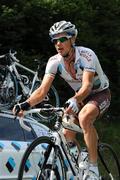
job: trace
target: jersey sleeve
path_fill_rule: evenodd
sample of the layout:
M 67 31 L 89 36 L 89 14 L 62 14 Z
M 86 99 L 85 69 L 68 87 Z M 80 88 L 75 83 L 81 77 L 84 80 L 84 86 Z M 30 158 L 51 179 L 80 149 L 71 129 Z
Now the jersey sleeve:
M 83 69 L 87 71 L 94 72 L 96 71 L 96 63 L 98 60 L 97 56 L 95 54 L 92 50 L 85 50 L 87 51 L 83 51 L 81 54 L 82 59 L 83 59 L 82 63 Z
M 48 61 L 47 66 L 46 64 L 45 74 L 49 74 L 55 76 L 57 72 L 58 67 L 58 63 L 57 62 L 54 58 L 50 58 Z

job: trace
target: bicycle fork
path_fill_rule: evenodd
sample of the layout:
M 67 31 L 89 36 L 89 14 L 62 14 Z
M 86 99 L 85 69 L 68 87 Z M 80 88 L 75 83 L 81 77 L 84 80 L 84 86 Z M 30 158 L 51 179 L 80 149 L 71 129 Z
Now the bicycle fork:
M 37 177 L 37 179 L 35 180 L 39 180 L 42 174 L 42 172 L 44 172 L 45 167 L 50 155 L 52 148 L 52 146 L 50 145 L 48 145 L 47 149 L 44 155 L 44 162 L 41 167 L 41 169 L 38 174 Z

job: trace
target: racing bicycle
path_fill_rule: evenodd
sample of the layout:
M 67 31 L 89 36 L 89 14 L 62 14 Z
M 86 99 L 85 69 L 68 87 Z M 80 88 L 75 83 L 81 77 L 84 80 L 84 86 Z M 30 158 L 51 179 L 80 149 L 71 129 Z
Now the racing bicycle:
M 82 180 L 87 180 L 87 178 L 84 178 L 87 171 L 87 168 L 85 172 L 79 168 L 80 158 L 77 159 L 75 153 L 72 152 L 70 147 L 63 134 L 62 130 L 65 128 L 81 134 L 82 132 L 81 127 L 75 124 L 71 120 L 70 116 L 64 114 L 64 108 L 58 107 L 48 107 L 44 108 L 31 109 L 25 112 L 25 116 L 29 116 L 29 114 L 44 111 L 47 113 L 55 114 L 56 118 L 49 123 L 49 135 L 45 136 L 39 137 L 32 142 L 28 147 L 25 152 L 21 161 L 18 176 L 18 180 L 22 180 L 26 178 L 30 180 L 36 179 L 37 180 L 69 180 L 73 179 Z M 99 140 L 98 147 L 98 164 L 100 175 L 100 180 L 120 180 L 120 165 L 116 154 L 111 145 L 105 143 L 101 143 Z M 22 119 L 19 119 L 21 125 L 25 130 L 30 130 L 30 127 L 27 126 Z M 87 152 L 87 149 L 81 150 L 79 154 L 81 158 L 82 153 Z M 28 173 L 33 175 L 28 177 L 27 175 Z M 87 154 L 85 158 L 88 158 L 88 152 Z M 40 122 L 36 122 L 39 126 Z
M 2 110 L 11 109 L 15 103 L 16 103 L 20 102 L 28 98 L 35 89 L 41 84 L 41 80 L 40 73 L 41 65 L 39 60 L 35 59 L 35 63 L 37 64 L 37 67 L 36 71 L 34 71 L 28 68 L 21 64 L 20 63 L 20 62 L 16 57 L 17 52 L 12 52 L 10 49 L 9 53 L 5 54 L 0 56 L 0 109 Z M 52 85 L 50 89 L 43 102 L 39 104 L 39 107 L 43 107 L 45 103 L 49 104 L 48 103 L 56 107 L 58 107 L 60 104 L 58 92 L 57 92 L 56 88 Z M 2 62 L 4 62 L 4 65 L 2 65 Z M 43 117 L 45 117 L 44 114 Z

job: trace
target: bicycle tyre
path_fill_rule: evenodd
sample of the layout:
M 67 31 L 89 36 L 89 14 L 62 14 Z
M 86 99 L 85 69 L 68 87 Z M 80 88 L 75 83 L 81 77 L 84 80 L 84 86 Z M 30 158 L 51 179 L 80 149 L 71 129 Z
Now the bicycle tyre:
M 15 104 L 16 98 L 18 93 L 17 82 L 13 73 L 11 72 L 7 66 L 0 65 L 0 109 L 3 110 L 9 109 Z
M 108 144 L 104 143 L 100 143 L 98 147 L 98 165 L 100 173 L 101 179 L 104 180 L 119 180 L 120 178 L 120 166 L 119 161 L 115 152 L 112 147 Z
M 58 93 L 55 87 L 52 85 L 50 88 L 50 89 L 47 94 L 47 95 L 43 101 L 43 102 L 39 104 L 41 105 L 46 104 L 50 104 L 55 107 L 59 107 L 60 105 L 60 101 Z M 34 86 L 33 91 L 39 87 L 41 83 L 41 81 L 37 81 Z
M 28 175 L 30 180 L 32 180 L 32 178 L 36 178 L 38 180 L 49 180 L 49 177 L 51 169 L 53 168 L 52 163 L 50 163 L 52 159 L 51 154 L 52 150 L 55 150 L 56 147 L 53 142 L 52 142 L 50 137 L 44 136 L 36 139 L 29 145 L 25 152 L 21 161 L 19 170 L 18 175 L 18 180 L 23 180 L 24 177 L 28 178 L 27 175 Z M 59 152 L 57 158 L 56 165 L 53 170 L 54 171 L 55 179 L 54 178 L 51 180 L 61 180 L 61 177 L 63 177 L 63 179 L 66 179 L 66 174 L 64 168 L 64 161 L 60 150 L 58 148 Z M 28 161 L 29 163 L 29 171 L 25 171 L 28 170 L 26 167 Z M 39 148 L 39 154 L 37 151 Z M 38 153 L 36 156 L 36 152 Z M 31 166 L 30 168 L 30 164 L 31 162 Z M 47 148 L 48 146 L 49 148 L 49 149 Z M 42 169 L 42 173 L 41 170 L 41 168 Z M 29 176 L 28 174 L 29 172 Z M 42 168 L 43 167 L 43 170 Z M 33 174 L 30 174 L 31 173 Z
M 52 106 L 59 107 L 60 105 L 60 101 L 58 93 L 55 87 L 52 85 L 49 92 L 48 92 L 49 94 L 51 90 L 54 94 L 55 98 L 55 105 Z M 52 99 L 52 98 L 51 97 L 51 99 Z
M 59 107 L 60 105 L 60 101 L 58 93 L 55 87 L 52 85 L 46 96 L 43 101 L 35 106 L 35 107 L 40 108 L 44 108 L 46 104 L 54 107 Z M 48 117 L 50 121 L 51 120 L 55 118 L 57 116 L 53 113 L 47 113 L 43 111 L 44 112 L 40 111 L 42 112 L 32 115 L 39 120 L 41 122 L 48 122 Z M 42 81 L 37 81 L 35 84 L 34 88 L 33 88 L 34 90 L 33 91 L 39 87 L 41 82 Z

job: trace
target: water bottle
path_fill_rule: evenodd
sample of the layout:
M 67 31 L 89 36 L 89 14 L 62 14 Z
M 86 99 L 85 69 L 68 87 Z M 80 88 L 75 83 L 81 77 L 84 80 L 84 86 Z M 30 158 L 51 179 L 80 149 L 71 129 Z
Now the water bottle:
M 72 142 L 69 142 L 70 154 L 74 156 L 72 157 L 76 158 L 74 159 L 77 160 L 79 155 L 79 150 L 76 144 Z
M 80 157 L 81 155 L 81 160 L 84 161 L 87 159 L 88 159 L 88 152 L 86 148 L 82 148 L 81 150 Z

